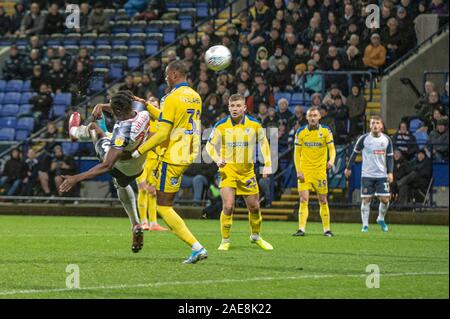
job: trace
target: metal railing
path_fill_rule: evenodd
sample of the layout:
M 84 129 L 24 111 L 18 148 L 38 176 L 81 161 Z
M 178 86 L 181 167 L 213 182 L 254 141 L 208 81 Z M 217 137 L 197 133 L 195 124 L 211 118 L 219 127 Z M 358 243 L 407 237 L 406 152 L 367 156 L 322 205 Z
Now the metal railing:
M 171 43 L 164 46 L 153 55 L 146 58 L 136 67 L 128 71 L 128 73 L 134 72 L 139 70 L 151 59 L 156 56 L 159 56 L 172 47 L 180 42 L 180 40 L 192 33 L 194 30 L 198 33 L 199 28 L 208 22 L 217 19 L 221 11 L 225 10 L 229 7 L 231 16 L 228 17 L 227 22 L 215 28 L 215 31 L 243 12 L 248 9 L 250 5 L 250 1 L 246 0 L 246 7 L 232 16 L 232 7 L 241 0 L 233 0 L 228 2 L 226 8 L 215 8 L 215 12 L 210 16 L 198 22 L 189 30 L 177 36 L 177 38 Z M 122 82 L 126 75 L 125 73 L 123 76 L 110 83 L 100 91 L 93 94 L 88 97 L 83 101 L 72 107 L 75 109 L 80 108 L 86 105 L 95 98 L 105 93 L 115 85 Z M 26 142 L 38 136 L 44 132 L 46 128 L 43 127 L 25 140 L 15 143 L 14 145 L 0 153 L 0 158 L 1 158 L 8 154 L 11 150 L 20 146 Z M 56 123 L 64 119 L 66 115 L 62 115 L 51 122 Z

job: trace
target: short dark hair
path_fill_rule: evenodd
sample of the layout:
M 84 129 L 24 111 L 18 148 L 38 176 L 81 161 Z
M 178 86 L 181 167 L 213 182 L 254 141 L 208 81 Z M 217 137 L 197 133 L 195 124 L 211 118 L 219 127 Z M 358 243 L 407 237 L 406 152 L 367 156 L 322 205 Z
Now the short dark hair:
M 167 67 L 169 71 L 170 70 L 176 71 L 179 73 L 184 76 L 188 76 L 187 75 L 189 71 L 186 65 L 183 61 L 177 60 L 169 63 Z
M 229 98 L 229 102 L 232 102 L 241 100 L 245 102 L 245 100 L 244 96 L 243 96 L 240 94 L 237 93 L 232 95 Z
M 113 111 L 114 115 L 119 116 L 132 112 L 133 95 L 130 91 L 126 90 L 122 90 L 124 91 L 119 91 L 113 95 L 110 101 L 110 104 Z

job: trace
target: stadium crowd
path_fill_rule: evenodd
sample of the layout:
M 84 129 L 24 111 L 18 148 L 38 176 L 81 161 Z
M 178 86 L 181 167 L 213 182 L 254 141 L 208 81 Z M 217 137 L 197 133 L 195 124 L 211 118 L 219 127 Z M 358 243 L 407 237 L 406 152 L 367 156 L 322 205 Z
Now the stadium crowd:
M 188 65 L 190 85 L 198 91 L 203 101 L 202 126 L 208 128 L 227 115 L 228 96 L 237 92 L 245 96 L 249 113 L 260 120 L 264 127 L 278 129 L 280 155 L 291 149 L 295 133 L 299 127 L 306 124 L 305 112 L 311 105 L 320 107 L 323 124 L 327 124 L 334 133 L 336 145 L 347 145 L 365 130 L 366 100 L 363 93 L 367 86 L 367 78 L 360 74 L 352 75 L 350 84 L 345 74 L 337 73 L 322 75 L 322 71 L 369 71 L 376 77 L 382 75 L 384 69 L 397 60 L 417 44 L 413 20 L 421 13 L 447 14 L 448 1 L 439 0 L 423 1 L 399 0 L 372 1 L 328 0 L 289 0 L 257 0 L 247 13 L 240 15 L 238 24 L 229 24 L 223 37 L 216 34 L 212 23 L 206 23 L 198 43 L 191 42 L 188 37 L 183 38 L 175 49 L 168 51 L 164 57 L 154 56 L 137 72 L 127 74 L 119 90 L 129 90 L 141 98 L 158 97 L 167 92 L 164 82 L 164 65 L 173 60 L 182 60 Z M 48 120 L 52 97 L 56 92 L 73 92 L 76 104 L 89 94 L 88 87 L 94 61 L 90 51 L 81 47 L 77 56 L 70 56 L 63 47 L 45 48 L 40 45 L 39 35 L 63 31 L 63 17 L 58 11 L 65 1 L 36 1 L 29 5 L 30 12 L 26 12 L 27 4 L 16 4 L 13 18 L 8 18 L 0 5 L 0 24 L 3 34 L 25 34 L 30 37 L 30 45 L 23 51 L 11 45 L 10 55 L 3 68 L 3 79 L 31 79 L 33 91 L 39 92 L 30 102 L 43 120 Z M 393 138 L 396 149 L 397 187 L 402 200 L 419 181 L 410 174 L 418 171 L 415 167 L 424 161 L 448 160 L 448 81 L 444 92 L 438 92 L 434 84 L 427 82 L 424 95 L 420 102 L 402 122 Z M 52 146 L 39 161 L 33 153 L 27 155 L 25 160 L 21 160 L 19 152 L 14 151 L 0 179 L 6 195 L 29 193 L 27 182 L 33 178 L 39 182 L 42 193 L 47 195 L 52 192 L 48 184 L 58 185 L 60 173 L 75 169 L 72 159 L 62 154 L 60 148 Z M 81 26 L 79 32 L 108 32 L 108 18 L 102 9 L 125 6 L 128 15 L 134 19 L 156 19 L 165 11 L 164 1 L 148 1 L 146 6 L 136 7 L 133 1 L 104 1 L 81 3 Z M 233 63 L 229 68 L 216 74 L 203 63 L 205 51 L 214 44 L 224 44 L 233 53 Z M 199 198 L 214 181 L 215 172 L 194 167 L 186 175 L 185 187 L 194 189 L 194 197 Z M 365 26 L 366 16 L 365 7 L 371 3 L 381 5 L 381 29 L 370 29 Z M 304 99 L 293 103 L 279 94 L 284 92 L 295 93 L 302 92 Z M 416 118 L 420 119 L 420 126 L 413 133 L 409 125 Z M 431 175 L 427 165 L 423 166 L 428 180 Z M 426 147 L 427 142 L 447 145 Z M 41 8 L 48 8 L 47 16 L 41 15 Z M 407 171 L 401 168 L 408 163 Z

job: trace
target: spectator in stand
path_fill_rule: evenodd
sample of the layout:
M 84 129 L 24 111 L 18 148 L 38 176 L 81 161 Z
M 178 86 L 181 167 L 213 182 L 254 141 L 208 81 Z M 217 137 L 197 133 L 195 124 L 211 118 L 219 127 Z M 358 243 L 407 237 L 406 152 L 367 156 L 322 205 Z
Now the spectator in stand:
M 10 153 L 10 159 L 6 162 L 2 176 L 0 178 L 0 187 L 4 189 L 3 195 L 10 196 L 14 196 L 19 191 L 26 173 L 23 162 L 21 160 L 20 155 L 20 151 L 17 149 L 13 149 Z
M 30 55 L 24 58 L 23 63 L 23 65 L 21 66 L 23 78 L 26 79 L 31 79 L 33 75 L 33 70 L 35 66 L 40 66 L 41 64 L 41 60 L 39 55 L 39 51 L 35 49 L 33 49 L 30 53 Z
M 325 76 L 325 87 L 326 89 L 330 88 L 333 83 L 338 84 L 339 88 L 344 95 L 348 95 L 348 79 L 346 74 L 340 73 L 336 73 L 334 74 L 330 74 Z M 339 59 L 334 59 L 332 63 L 332 67 L 331 72 L 342 72 L 341 63 Z
M 428 142 L 429 142 L 432 154 L 432 159 L 438 161 L 449 161 L 449 141 L 448 122 L 448 118 L 443 118 L 439 120 L 438 119 L 436 129 L 430 133 Z
M 265 42 L 264 30 L 261 29 L 261 25 L 258 21 L 254 20 L 251 24 L 251 30 L 250 32 L 247 36 L 247 40 L 252 52 L 254 56 L 256 54 L 257 48 Z M 221 42 L 219 41 L 220 42 L 215 42 L 217 43 Z
M 50 71 L 48 76 L 50 85 L 53 92 L 53 93 L 57 93 L 66 92 L 68 89 L 69 81 L 68 76 L 63 67 L 60 59 L 53 59 L 52 62 L 52 68 Z
M 45 24 L 46 19 L 45 14 L 41 13 L 40 8 L 38 4 L 34 2 L 31 4 L 29 13 L 25 14 L 21 22 L 20 31 L 17 31 L 16 35 L 24 35 L 28 36 L 40 34 L 43 32 Z
M 256 0 L 254 5 L 250 10 L 250 21 L 257 21 L 261 26 L 264 29 L 269 26 L 271 16 L 269 7 L 265 5 L 264 0 Z
M 281 121 L 286 124 L 293 116 L 292 112 L 289 109 L 289 103 L 287 99 L 283 98 L 281 98 L 278 102 L 278 110 L 277 114 L 280 120 Z
M 50 176 L 54 179 L 55 187 L 60 197 L 65 195 L 58 190 L 60 186 L 64 180 L 61 176 L 68 175 L 72 175 L 76 174 L 76 169 L 74 159 L 70 156 L 65 156 L 65 155 L 61 146 L 57 145 L 54 149 L 54 156 L 50 166 Z M 66 196 L 70 196 L 74 194 L 73 190 Z
M 399 205 L 406 205 L 410 202 L 410 198 L 418 191 L 420 191 L 425 194 L 427 190 L 430 180 L 432 176 L 432 162 L 427 156 L 425 150 L 419 150 L 415 158 L 406 165 L 403 170 L 401 175 L 397 176 L 396 186 L 398 187 L 399 193 Z
M 322 105 L 322 101 L 321 94 L 319 93 L 315 93 L 311 95 L 311 103 L 309 107 L 319 107 L 319 109 Z
M 268 113 L 268 106 L 266 103 L 262 102 L 258 105 L 257 115 L 256 118 L 262 123 L 264 123 L 265 119 L 267 118 L 269 114 Z
M 134 76 L 131 74 L 127 74 L 125 78 L 125 80 L 124 84 L 120 85 L 118 90 L 120 91 L 124 91 L 128 90 L 129 91 L 134 95 L 138 94 L 137 93 L 137 87 L 134 82 Z
M 390 18 L 387 23 L 387 27 L 383 33 L 383 42 L 387 48 L 387 59 L 389 64 L 393 63 L 405 53 L 407 46 L 405 36 L 401 34 L 398 25 L 398 21 L 394 18 Z
M 108 33 L 110 28 L 109 27 L 109 18 L 104 11 L 104 7 L 102 3 L 103 2 L 97 2 L 94 7 L 94 9 L 91 13 L 89 17 L 88 24 L 88 32 L 101 33 Z
M 80 6 L 80 28 L 75 28 L 75 31 L 79 33 L 86 33 L 89 29 L 89 19 L 91 11 L 90 8 L 89 3 L 85 2 L 82 2 Z
M 148 2 L 148 5 L 146 9 L 135 16 L 136 21 L 137 20 L 148 20 L 146 21 L 155 20 L 161 18 L 163 14 L 167 12 L 166 1 L 160 0 L 152 0 Z
M 333 68 L 333 64 L 336 59 L 340 61 L 338 62 L 342 62 L 340 59 L 340 57 L 338 55 L 337 49 L 335 45 L 330 45 L 328 48 L 328 52 L 324 59 L 324 71 L 331 71 Z
M 156 95 L 156 87 L 154 83 L 151 80 L 150 76 L 146 73 L 145 73 L 143 74 L 142 75 L 141 82 L 137 85 L 137 89 L 136 90 L 137 94 L 136 95 L 141 98 L 146 99 L 149 92 L 150 92 L 154 95 Z
M 321 118 L 320 123 L 329 127 L 333 134 L 335 134 L 336 130 L 336 128 L 335 119 L 331 116 L 328 114 L 328 110 L 326 106 L 324 105 L 322 105 L 319 110 L 320 110 Z
M 333 83 L 324 98 L 322 102 L 324 104 L 327 106 L 330 106 L 334 104 L 334 100 L 338 97 L 340 97 L 342 100 L 343 104 L 347 104 L 347 99 L 343 94 L 339 88 L 338 84 L 337 83 Z
M 306 66 L 307 65 L 302 63 L 295 66 L 295 73 L 292 80 L 292 86 L 294 91 L 303 91 L 303 85 L 305 78 Z
M 3 77 L 5 80 L 20 79 L 21 79 L 21 65 L 23 60 L 21 55 L 20 54 L 16 45 L 11 45 L 9 52 L 9 56 L 7 60 L 5 61 L 2 72 L 3 72 Z
M 205 101 L 211 92 L 208 83 L 206 82 L 200 81 L 197 87 L 197 91 L 203 101 Z M 239 86 L 243 87 L 244 93 L 245 93 L 246 89 L 248 93 L 248 91 L 244 83 L 239 83 L 238 87 Z
M 428 102 L 421 105 L 419 111 L 418 109 L 417 115 L 424 123 L 424 125 L 430 128 L 431 128 L 434 110 L 438 110 L 442 112 L 443 113 L 445 113 L 444 109 L 440 103 L 439 100 L 439 94 L 436 92 L 438 91 L 434 91 L 429 93 L 427 101 Z
M 144 68 L 144 72 L 149 74 L 151 78 L 153 83 L 158 87 L 162 84 L 164 83 L 164 71 L 161 65 L 161 60 L 155 57 L 150 59 L 149 63 Z
M 40 136 L 41 139 L 46 139 L 46 140 L 44 148 L 46 153 L 50 154 L 53 150 L 56 145 L 60 145 L 59 143 L 55 141 L 57 139 L 62 137 L 58 130 L 56 126 L 53 122 L 48 122 L 47 125 L 46 129 Z M 69 125 L 65 125 L 62 127 L 67 128 L 68 126 Z
M 262 82 L 258 84 L 258 88 L 257 92 L 249 96 L 247 100 L 247 107 L 250 111 L 251 112 L 255 112 L 255 106 L 257 106 L 262 102 L 263 102 L 267 105 L 272 107 L 275 106 L 275 99 L 273 95 L 268 88 L 266 82 Z
M 39 91 L 42 84 L 44 83 L 48 83 L 48 79 L 43 75 L 42 68 L 40 65 L 37 65 L 33 67 L 33 73 L 31 79 L 31 87 L 34 92 L 38 92 Z
M 49 120 L 49 113 L 52 106 L 53 100 L 50 89 L 46 83 L 42 83 L 39 90 L 38 94 L 30 98 L 29 103 L 33 105 L 33 112 L 35 113 L 35 117 L 44 120 Z
M 381 68 L 383 68 L 386 62 L 386 51 L 385 47 L 381 43 L 379 34 L 375 33 L 371 37 L 371 43 L 365 48 L 363 60 L 365 66 L 379 74 Z
M 299 126 L 303 126 L 307 124 L 307 121 L 304 113 L 303 108 L 301 105 L 297 105 L 294 109 L 294 113 L 292 117 L 288 119 L 288 130 L 290 130 L 297 125 Z
M 322 75 L 316 73 L 317 63 L 313 60 L 309 60 L 307 65 L 308 67 L 308 72 L 306 76 L 305 81 L 304 88 L 305 86 L 305 91 L 309 94 L 317 93 L 322 91 Z
M 429 7 L 429 12 L 433 14 L 444 15 L 448 15 L 448 4 L 445 4 L 443 0 L 432 0 Z
M 334 99 L 333 112 L 329 111 L 330 115 L 334 117 L 336 126 L 336 130 L 334 136 L 334 140 L 336 145 L 342 145 L 347 143 L 350 141 L 349 134 L 348 126 L 349 122 L 349 111 L 347 106 L 343 104 L 342 97 L 338 96 Z
M 285 91 L 292 91 L 293 89 L 291 85 L 291 76 L 289 72 L 288 73 L 287 64 L 283 61 L 279 61 L 277 65 L 277 69 L 274 73 L 270 83 L 274 92 Z
M 26 196 L 30 197 L 34 195 L 33 190 L 36 183 L 37 185 L 39 163 L 37 158 L 36 153 L 33 148 L 29 148 L 27 153 L 27 157 L 25 161 L 25 165 L 26 173 L 24 178 L 21 192 L 20 196 Z
M 345 58 L 343 62 L 343 70 L 348 71 L 362 71 L 364 68 L 363 62 L 358 49 L 355 46 L 351 45 L 347 48 Z M 352 81 L 357 84 L 362 82 L 362 76 L 360 75 L 354 74 L 356 75 L 352 75 Z
M 311 56 L 309 51 L 305 46 L 305 45 L 301 43 L 297 43 L 295 51 L 293 56 L 291 59 L 291 69 L 293 70 L 296 66 L 300 64 L 304 64 L 306 67 L 307 62 L 310 60 L 310 56 Z
M 58 57 L 61 61 L 62 67 L 65 71 L 65 72 L 69 72 L 71 71 L 70 69 L 73 64 L 73 60 L 72 56 L 68 53 L 67 52 L 65 47 L 64 46 L 60 46 L 59 48 L 58 46 L 57 59 Z
M 54 3 L 50 5 L 49 12 L 46 16 L 45 23 L 43 31 L 44 34 L 48 34 L 50 35 L 56 33 L 63 33 L 64 31 L 64 26 L 65 20 L 63 16 L 59 13 L 59 8 L 57 3 Z
M 394 181 L 392 184 L 391 190 L 396 202 L 399 196 L 399 190 L 397 185 L 397 181 L 402 177 L 406 175 L 405 173 L 405 169 L 408 169 L 408 160 L 404 157 L 402 152 L 400 150 L 396 149 L 394 151 L 394 167 L 393 171 Z M 395 206 L 395 202 L 394 202 L 392 206 Z
M 24 4 L 19 2 L 14 5 L 14 13 L 11 18 L 10 21 L 11 22 L 10 29 L 10 33 L 13 34 L 17 34 L 17 33 L 20 29 L 22 20 L 25 15 L 26 11 Z
M 277 72 L 278 70 L 278 66 L 280 62 L 284 62 L 285 66 L 289 65 L 289 58 L 283 53 L 283 49 L 280 45 L 279 47 L 276 47 L 274 55 L 272 55 L 269 59 L 269 65 L 272 72 Z
M 81 102 L 81 98 L 87 95 L 87 91 L 89 86 L 89 73 L 82 61 L 77 61 L 75 72 L 70 73 L 69 77 L 70 89 L 69 89 L 72 93 L 72 95 L 76 97 L 77 101 Z
M 204 102 L 202 108 L 202 122 L 205 126 L 209 126 L 217 121 L 218 118 L 220 114 L 223 110 L 220 105 L 219 102 L 219 98 L 216 93 L 211 93 L 208 97 Z
M 75 65 L 79 62 L 82 62 L 85 66 L 85 67 L 89 72 L 93 69 L 94 59 L 89 54 L 89 52 L 87 48 L 85 47 L 81 47 L 78 54 L 73 61 L 74 68 L 77 66 Z
M 346 103 L 349 109 L 349 116 L 351 131 L 350 130 L 351 137 L 355 138 L 359 135 L 364 131 L 365 112 L 366 110 L 367 102 L 364 96 L 361 92 L 359 85 L 353 84 L 351 91 L 351 93 L 348 97 Z
M 5 10 L 3 6 L 0 5 L 0 36 L 3 36 L 7 34 L 9 35 L 11 30 L 11 21 L 9 16 L 7 15 Z
M 405 46 L 405 53 L 416 45 L 417 39 L 414 30 L 414 23 L 411 18 L 411 14 L 409 14 L 407 9 L 400 5 L 397 9 L 397 16 L 396 16 L 400 33 L 402 35 L 403 43 Z
M 392 139 L 393 144 L 394 148 L 401 152 L 403 157 L 407 160 L 409 160 L 413 158 L 418 149 L 418 148 L 415 136 L 408 131 L 408 126 L 407 122 L 402 121 L 399 125 L 398 131 L 394 135 Z
M 274 127 L 277 128 L 279 127 L 279 118 L 274 107 L 269 107 L 268 110 L 268 116 L 267 116 L 262 124 L 263 127 L 266 128 Z

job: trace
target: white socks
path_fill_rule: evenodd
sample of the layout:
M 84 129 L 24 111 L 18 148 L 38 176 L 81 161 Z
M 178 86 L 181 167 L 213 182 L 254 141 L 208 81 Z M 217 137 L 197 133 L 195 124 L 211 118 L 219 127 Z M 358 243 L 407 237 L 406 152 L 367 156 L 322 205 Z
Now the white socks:
M 197 242 L 192 245 L 192 249 L 193 251 L 197 251 L 203 248 L 203 246 L 198 242 Z
M 137 209 L 136 198 L 133 190 L 131 186 L 129 185 L 125 188 L 119 187 L 117 190 L 118 196 L 133 226 L 140 223 L 139 222 L 138 213 Z
M 361 205 L 361 214 L 362 222 L 363 226 L 367 226 L 367 228 L 369 224 L 370 208 L 370 203 L 366 203 L 363 201 Z
M 379 210 L 379 215 L 377 220 L 384 220 L 385 217 L 387 213 L 389 207 L 389 203 L 385 204 L 384 203 L 380 201 Z
M 76 127 L 72 127 L 69 133 L 70 133 L 70 135 L 80 140 L 90 140 L 91 138 L 91 136 L 87 126 L 81 125 L 83 126 Z
M 258 234 L 252 234 L 251 237 L 252 240 L 255 241 L 256 241 L 260 239 L 260 235 Z

